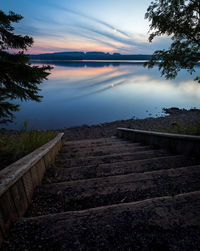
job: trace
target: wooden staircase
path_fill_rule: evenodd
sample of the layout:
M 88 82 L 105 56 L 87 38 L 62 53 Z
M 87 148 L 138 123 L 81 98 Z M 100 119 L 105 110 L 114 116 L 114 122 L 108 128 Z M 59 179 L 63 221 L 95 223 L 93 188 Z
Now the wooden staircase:
M 14 223 L 10 230 L 9 237 L 3 246 L 3 250 L 163 250 L 193 250 L 200 250 L 200 161 L 196 158 L 172 154 L 162 149 L 157 149 L 141 144 L 112 137 L 98 139 L 64 142 L 62 149 L 54 164 L 50 166 L 43 180 L 43 184 L 36 189 L 32 202 L 25 216 Z

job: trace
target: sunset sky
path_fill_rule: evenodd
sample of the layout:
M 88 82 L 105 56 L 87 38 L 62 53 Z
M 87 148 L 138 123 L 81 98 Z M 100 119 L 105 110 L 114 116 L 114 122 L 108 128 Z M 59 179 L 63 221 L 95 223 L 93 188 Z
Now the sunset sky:
M 0 0 L 2 10 L 6 12 L 10 10 L 22 15 L 25 18 L 19 24 L 15 25 L 17 33 L 29 35 L 34 38 L 34 45 L 29 52 L 30 53 L 60 52 L 61 51 L 103 51 L 111 53 L 116 52 L 127 54 L 149 54 L 158 49 L 168 48 L 169 39 L 165 37 L 156 39 L 151 45 L 148 41 L 148 35 L 149 25 L 148 21 L 144 19 L 145 12 L 152 0 L 144 0 L 140 1 L 136 0 L 61 0 L 57 1 L 53 0 Z

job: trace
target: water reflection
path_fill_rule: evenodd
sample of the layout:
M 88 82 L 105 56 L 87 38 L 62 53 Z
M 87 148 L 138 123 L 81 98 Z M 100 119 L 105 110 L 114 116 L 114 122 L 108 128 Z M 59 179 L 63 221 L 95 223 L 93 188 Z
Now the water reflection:
M 25 119 L 34 127 L 43 129 L 50 128 L 62 128 L 76 125 L 101 123 L 121 119 L 127 119 L 134 116 L 141 118 L 147 117 L 150 113 L 153 116 L 160 116 L 162 111 L 162 107 L 170 107 L 174 106 L 184 108 L 199 107 L 200 93 L 200 85 L 192 80 L 194 77 L 182 71 L 178 78 L 172 81 L 161 78 L 157 68 L 150 70 L 143 68 L 143 63 L 129 62 L 124 63 L 116 62 L 51 62 L 47 61 L 55 66 L 48 81 L 45 81 L 41 86 L 41 93 L 44 97 L 41 103 L 29 102 L 25 102 L 21 104 L 21 110 L 16 113 L 16 118 L 15 123 L 8 126 L 10 128 L 19 128 Z M 196 67 L 196 71 L 200 74 L 199 67 Z M 42 62 L 43 65 L 47 62 Z
M 125 60 L 127 61 L 119 60 L 105 60 L 107 61 L 100 60 L 96 61 L 92 60 L 74 61 L 60 60 L 62 61 L 56 60 L 42 60 L 43 65 L 44 64 L 48 64 L 60 66 L 71 67 L 88 67 L 97 68 L 101 67 L 112 66 L 116 67 L 122 65 L 144 65 L 142 64 L 146 61 L 139 60 L 141 61 L 131 60 Z M 39 60 L 32 60 L 33 63 L 41 63 L 41 61 Z

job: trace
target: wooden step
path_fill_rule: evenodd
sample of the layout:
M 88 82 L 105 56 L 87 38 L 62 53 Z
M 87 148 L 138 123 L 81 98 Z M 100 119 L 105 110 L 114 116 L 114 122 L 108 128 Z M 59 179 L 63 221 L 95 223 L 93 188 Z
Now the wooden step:
M 63 155 L 64 158 L 75 158 L 93 156 L 97 156 L 110 155 L 120 153 L 132 152 L 148 150 L 152 149 L 152 147 L 148 146 L 133 146 L 135 145 L 127 146 L 116 145 L 114 146 L 96 147 L 85 148 L 80 150 L 74 149 L 69 149 L 64 147 L 60 153 L 60 155 L 61 159 Z
M 136 160 L 123 162 L 118 162 L 106 164 L 102 164 L 96 165 L 75 167 L 69 168 L 65 168 L 57 167 L 53 165 L 48 169 L 45 176 L 43 180 L 43 184 L 63 182 L 67 181 L 85 179 L 103 177 L 120 175 L 134 173 L 144 172 L 157 170 L 175 168 L 194 165 L 199 163 L 195 158 L 191 158 L 180 155 L 174 155 L 170 156 L 166 156 L 140 160 Z
M 82 210 L 88 208 L 114 204 L 118 203 L 136 201 L 151 198 L 177 194 L 200 190 L 200 165 L 194 166 L 180 168 L 155 171 L 151 172 L 130 174 L 126 175 L 112 176 L 101 178 L 92 179 L 67 182 L 44 185 L 37 188 L 32 204 L 27 213 L 28 216 L 33 216 L 56 213 L 73 210 Z
M 111 138 L 106 138 L 90 139 L 83 140 L 69 141 L 63 141 L 63 146 L 92 146 L 97 145 L 97 146 L 102 144 L 115 143 L 122 143 L 126 142 L 130 143 L 130 141 L 127 141 L 123 139 L 115 138 L 109 137 Z
M 9 238 L 3 248 L 6 250 L 98 250 L 174 250 L 178 251 L 187 250 L 191 250 L 195 251 L 200 250 L 200 191 L 190 193 L 182 194 L 145 200 L 137 202 L 120 204 L 81 211 L 77 211 L 39 217 L 31 218 L 23 218 L 18 220 L 10 231 Z
M 130 161 L 157 157 L 165 156 L 169 153 L 163 150 L 146 150 L 144 151 L 139 151 L 134 153 L 130 152 L 114 154 L 109 155 L 86 157 L 78 158 L 74 159 L 68 158 L 64 158 L 64 156 L 62 156 L 58 159 L 55 161 L 55 165 L 58 166 L 67 168 L 72 167 L 80 166 L 97 165 L 105 163 L 109 163 Z
M 63 145 L 63 149 L 68 150 L 75 151 L 79 150 L 77 151 L 82 151 L 90 149 L 107 147 L 117 147 L 121 146 L 128 147 L 136 146 L 140 146 L 143 144 L 138 143 L 124 142 L 118 141 L 120 142 L 111 142 L 96 144 L 73 144 Z

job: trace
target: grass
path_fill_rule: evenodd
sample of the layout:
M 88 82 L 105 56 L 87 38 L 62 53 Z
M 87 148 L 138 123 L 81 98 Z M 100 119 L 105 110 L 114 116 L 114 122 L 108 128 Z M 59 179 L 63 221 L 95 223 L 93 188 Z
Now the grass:
M 50 130 L 44 131 L 28 130 L 26 129 L 27 125 L 25 123 L 24 126 L 20 132 L 16 134 L 4 133 L 0 134 L 0 170 L 4 168 L 10 164 L 28 154 L 46 143 L 55 137 L 58 134 L 55 132 Z
M 183 124 L 179 123 L 176 122 L 173 128 L 171 128 L 165 131 L 165 132 L 170 133 L 180 134 L 193 135 L 200 136 L 200 122 L 194 125 L 187 126 Z

